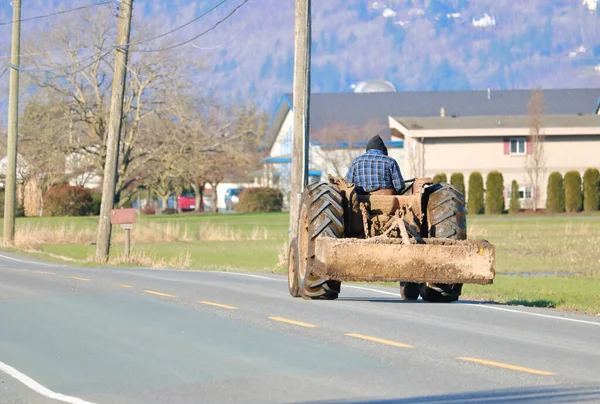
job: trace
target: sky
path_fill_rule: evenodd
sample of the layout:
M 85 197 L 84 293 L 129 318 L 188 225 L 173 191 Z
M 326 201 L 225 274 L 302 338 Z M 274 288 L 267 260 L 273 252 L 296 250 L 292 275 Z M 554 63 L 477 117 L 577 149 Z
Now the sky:
M 159 25 L 160 32 L 152 32 L 157 35 L 184 24 L 218 4 L 222 0 L 171 0 L 167 1 L 155 0 L 136 0 L 134 4 L 134 18 L 131 35 L 135 35 L 136 30 L 143 29 L 145 20 L 152 20 Z M 237 13 L 214 30 L 182 48 L 185 52 L 192 52 L 200 57 L 213 53 L 225 42 L 241 38 L 239 21 L 244 18 L 245 8 L 241 8 Z M 104 2 L 108 0 L 23 0 L 21 19 L 25 19 Z M 229 0 L 196 23 L 190 25 L 164 38 L 175 43 L 182 42 L 197 35 L 213 25 L 233 10 L 243 0 Z M 12 19 L 12 0 L 0 0 L 0 75 L 10 63 L 10 43 L 12 32 L 12 25 L 8 24 Z M 74 11 L 68 14 L 46 17 L 22 22 L 21 32 L 22 38 L 22 53 L 24 44 L 35 40 L 35 30 L 51 28 L 54 23 L 59 22 L 64 18 L 75 18 L 83 11 Z M 8 93 L 9 74 L 7 71 L 0 79 L 0 124 L 5 122 Z M 119 0 L 111 0 L 108 4 L 95 6 L 87 10 L 103 7 L 110 7 L 117 16 L 119 4 Z M 164 41 L 158 40 L 148 44 L 147 49 L 160 48 Z M 26 70 L 32 68 L 25 57 L 21 57 L 21 69 Z M 260 6 L 261 0 L 253 0 L 253 7 Z M 28 91 L 21 87 L 21 93 Z

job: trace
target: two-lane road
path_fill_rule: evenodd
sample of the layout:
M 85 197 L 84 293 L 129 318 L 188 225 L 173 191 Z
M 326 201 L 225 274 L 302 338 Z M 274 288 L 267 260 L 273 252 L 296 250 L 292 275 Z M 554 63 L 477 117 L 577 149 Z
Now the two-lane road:
M 402 302 L 395 289 L 343 284 L 341 297 L 335 301 L 306 301 L 289 297 L 284 276 L 213 272 L 136 269 L 81 268 L 45 263 L 7 253 L 0 253 L 0 403 L 305 403 L 328 402 L 367 403 L 549 403 L 600 402 L 600 318 L 549 311 L 464 302 L 436 304 Z

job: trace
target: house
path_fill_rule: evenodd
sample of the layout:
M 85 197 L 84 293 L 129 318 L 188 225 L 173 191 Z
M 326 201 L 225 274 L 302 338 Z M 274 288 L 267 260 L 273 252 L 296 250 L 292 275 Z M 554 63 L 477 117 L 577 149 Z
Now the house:
M 419 125 L 437 125 L 433 130 L 443 130 L 445 124 L 456 125 L 462 121 L 466 128 L 457 127 L 454 133 L 478 125 L 491 126 L 490 122 L 512 122 L 517 117 L 526 118 L 532 91 L 527 90 L 427 91 L 400 92 L 379 90 L 382 86 L 376 85 L 378 93 L 365 85 L 360 92 L 312 94 L 310 108 L 309 163 L 310 182 L 326 179 L 328 174 L 339 175 L 346 172 L 353 158 L 362 153 L 369 138 L 376 134 L 380 135 L 388 147 L 389 153 L 404 169 L 404 177 L 410 177 L 407 165 L 405 142 L 417 142 Z M 263 160 L 263 170 L 256 177 L 256 185 L 278 187 L 285 195 L 289 194 L 292 153 L 293 125 L 292 95 L 288 93 L 282 97 L 277 110 L 262 140 L 262 148 L 267 151 L 268 157 Z M 565 119 L 581 116 L 585 119 L 591 114 L 598 114 L 600 107 L 600 89 L 544 89 L 545 116 L 561 116 Z M 450 162 L 447 168 L 440 166 L 429 166 L 431 159 L 424 159 L 425 173 L 452 172 Z M 522 123 L 517 137 L 522 137 L 526 126 Z M 472 146 L 467 142 L 462 145 L 467 151 Z M 408 117 L 413 120 L 403 125 L 405 119 L 400 117 Z M 580 139 L 569 134 L 569 141 Z M 431 123 L 425 120 L 421 122 L 416 119 L 431 118 Z M 563 126 L 561 130 L 569 129 Z M 468 158 L 464 163 L 469 164 Z
M 378 134 L 386 141 L 390 154 L 397 159 L 402 159 L 402 142 L 391 143 L 388 115 L 399 109 L 386 106 L 388 92 L 362 93 L 349 93 L 314 94 L 311 99 L 310 116 L 309 161 L 309 182 L 326 179 L 328 174 L 344 175 L 353 158 L 364 152 L 367 140 Z M 268 151 L 268 158 L 264 159 L 263 172 L 257 181 L 259 185 L 279 188 L 287 198 L 289 194 L 292 153 L 293 127 L 293 101 L 291 93 L 282 97 L 277 111 L 263 139 L 262 148 Z M 368 97 L 376 94 L 383 97 Z M 364 89 L 370 86 L 360 86 Z
M 541 179 L 538 189 L 534 189 L 534 184 L 525 166 L 533 153 L 530 131 L 529 115 L 505 115 L 458 117 L 390 117 L 390 125 L 393 133 L 392 137 L 404 140 L 406 156 L 402 170 L 410 177 L 432 177 L 439 173 L 445 173 L 449 179 L 452 173 L 463 173 L 467 188 L 469 175 L 473 172 L 479 172 L 485 177 L 490 171 L 499 170 L 503 175 L 507 204 L 512 181 L 516 180 L 519 185 L 521 205 L 525 208 L 530 208 L 535 197 L 538 201 L 538 206 L 545 206 L 548 175 L 556 170 L 563 175 L 568 171 L 575 170 L 583 174 L 587 168 L 600 167 L 600 116 L 597 112 L 584 115 L 542 115 L 541 132 L 544 137 L 544 167 L 539 172 Z

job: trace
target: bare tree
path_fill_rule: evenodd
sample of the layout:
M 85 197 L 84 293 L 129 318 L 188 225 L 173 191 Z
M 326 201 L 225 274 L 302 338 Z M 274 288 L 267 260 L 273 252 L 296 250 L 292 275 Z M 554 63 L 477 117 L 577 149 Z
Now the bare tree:
M 236 104 L 224 106 L 211 99 L 185 101 L 181 100 L 178 118 L 179 125 L 178 131 L 186 146 L 185 150 L 186 158 L 182 165 L 185 169 L 181 175 L 185 182 L 193 188 L 196 193 L 196 207 L 198 211 L 205 184 L 209 184 L 213 190 L 211 208 L 213 212 L 217 212 L 217 187 L 225 178 L 247 177 L 247 173 L 259 163 L 257 147 L 259 139 L 266 129 L 267 119 L 266 115 L 257 110 L 253 104 Z M 197 105 L 203 105 L 201 110 Z
M 544 147 L 545 137 L 543 131 L 543 117 L 545 108 L 544 93 L 540 90 L 533 90 L 528 107 L 529 132 L 528 147 L 525 165 L 528 185 L 531 187 L 532 197 L 532 210 L 537 211 L 540 198 L 540 191 L 542 183 L 546 170 L 546 161 Z
M 37 55 L 27 59 L 36 67 L 28 75 L 31 83 L 38 88 L 34 97 L 43 98 L 53 95 L 61 97 L 68 106 L 76 127 L 81 128 L 68 153 L 77 153 L 93 163 L 94 171 L 102 174 L 106 155 L 106 137 L 109 100 L 114 64 L 112 60 L 114 56 L 113 48 L 116 40 L 114 17 L 108 9 L 95 9 L 93 14 L 84 12 L 81 18 L 54 25 L 52 29 L 35 33 L 36 42 L 25 47 L 29 53 Z M 145 21 L 142 27 L 132 39 L 128 69 L 128 78 L 123 109 L 123 129 L 119 148 L 118 177 L 115 199 L 122 205 L 131 197 L 136 179 L 132 174 L 145 164 L 154 150 L 136 147 L 149 133 L 142 124 L 151 116 L 162 113 L 165 120 L 173 117 L 167 113 L 174 106 L 168 102 L 174 93 L 189 91 L 192 71 L 201 67 L 202 60 L 192 60 L 184 54 L 175 54 L 176 50 L 150 53 L 138 52 L 146 45 L 134 45 L 142 38 L 150 36 L 154 26 L 151 21 Z M 160 42 L 152 42 L 153 46 L 161 46 Z
M 338 122 L 336 122 L 324 128 L 314 132 L 313 139 L 319 143 L 318 147 L 314 149 L 316 160 L 320 160 L 323 170 L 334 175 L 344 177 L 354 158 L 361 154 L 365 151 L 364 143 L 373 136 L 380 133 L 383 128 L 378 122 L 370 122 L 360 127 L 353 126 Z

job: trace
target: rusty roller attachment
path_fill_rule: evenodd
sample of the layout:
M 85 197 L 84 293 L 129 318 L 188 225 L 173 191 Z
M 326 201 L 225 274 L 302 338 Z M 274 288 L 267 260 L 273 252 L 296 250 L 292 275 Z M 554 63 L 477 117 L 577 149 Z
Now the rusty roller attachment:
M 394 282 L 398 281 L 419 283 L 424 282 L 441 283 L 492 284 L 495 274 L 494 265 L 495 255 L 494 246 L 485 241 L 424 239 L 425 244 L 404 244 L 400 239 L 336 239 L 324 237 L 316 240 L 314 274 L 322 277 L 339 281 Z

